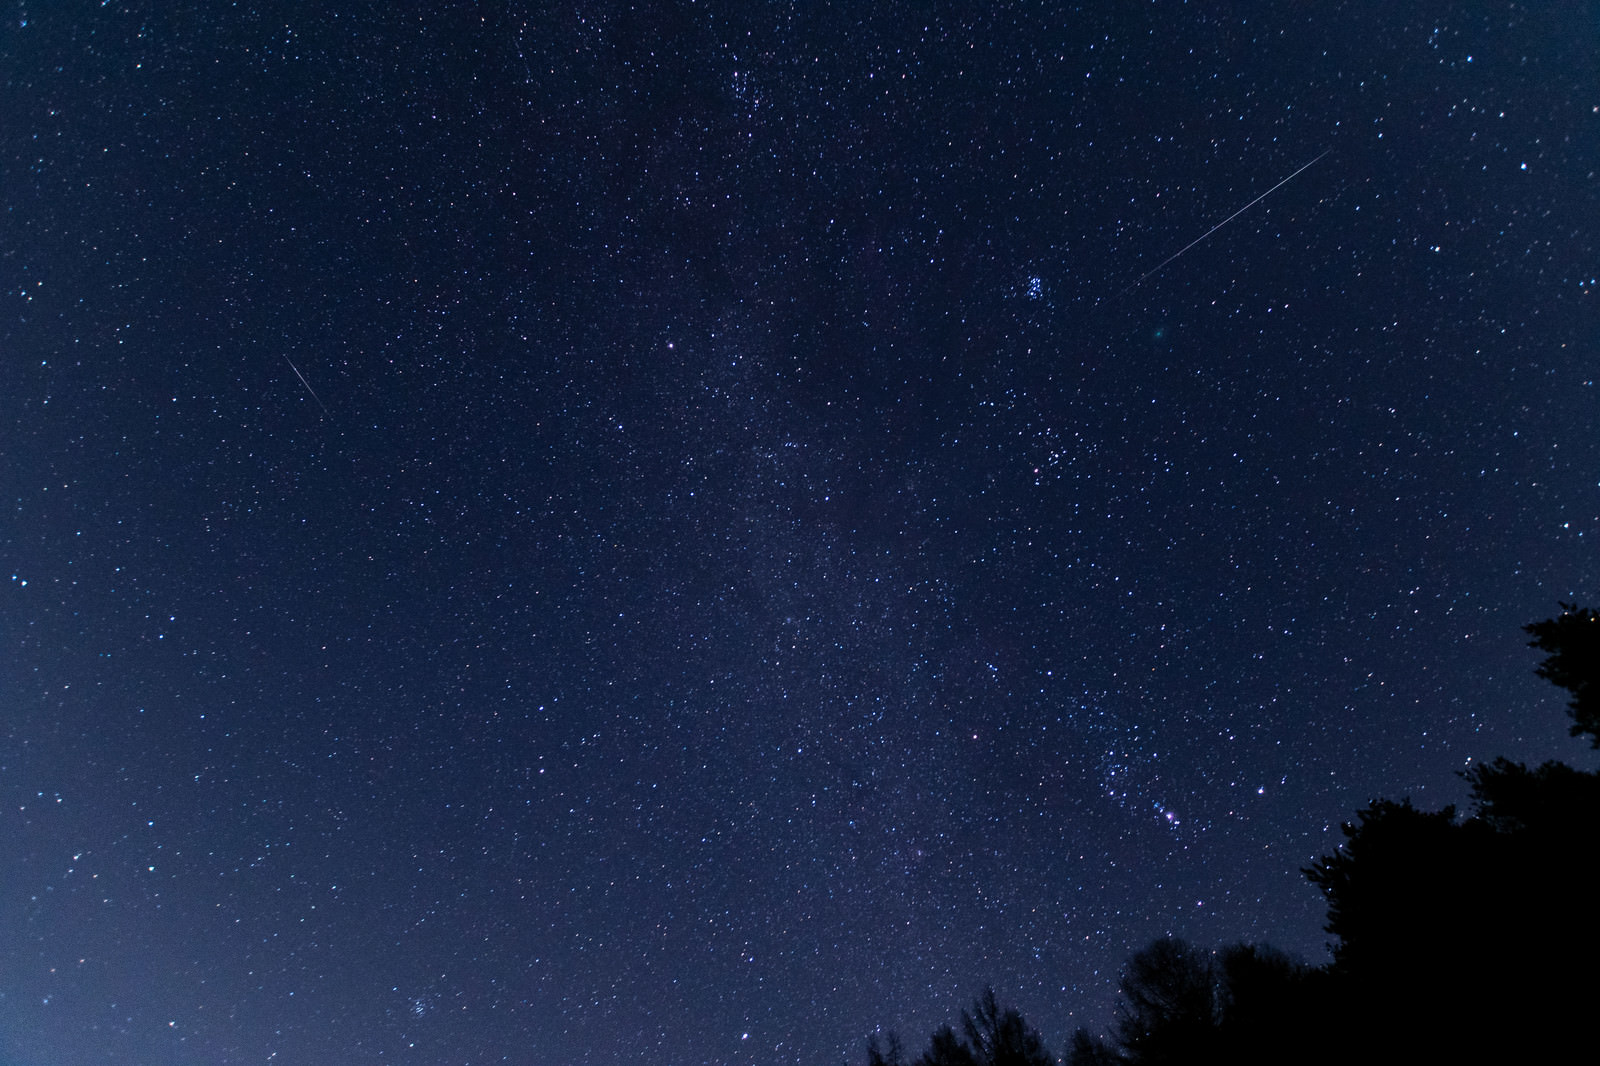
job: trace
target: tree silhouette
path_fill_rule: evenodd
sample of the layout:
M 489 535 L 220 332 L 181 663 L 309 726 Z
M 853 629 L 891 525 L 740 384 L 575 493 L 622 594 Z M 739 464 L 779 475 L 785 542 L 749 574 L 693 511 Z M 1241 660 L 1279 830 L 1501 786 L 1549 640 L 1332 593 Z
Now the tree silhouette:
M 1571 693 L 1569 711 L 1575 723 L 1569 729 L 1572 736 L 1589 735 L 1592 748 L 1600 748 L 1600 615 L 1590 609 L 1561 603 L 1562 613 L 1556 617 L 1527 625 L 1523 628 L 1534 637 L 1529 645 L 1550 653 L 1536 668 L 1536 673 Z
M 1337 854 L 1321 858 L 1304 872 L 1329 900 L 1326 931 L 1339 939 L 1333 948 L 1336 964 L 1351 972 L 1381 977 L 1397 956 L 1409 956 L 1439 949 L 1448 937 L 1438 927 L 1452 924 L 1441 908 L 1452 894 L 1448 889 L 1463 882 L 1454 807 L 1424 813 L 1406 801 L 1377 800 L 1358 814 L 1357 821 L 1343 826 L 1347 841 Z
M 1143 1064 L 1174 1063 L 1213 1054 L 1221 1013 L 1211 957 L 1178 938 L 1160 939 L 1134 955 L 1124 969 L 1115 1029 L 1125 1060 Z
M 904 1066 L 903 1050 L 897 1035 L 890 1031 L 887 1037 L 887 1048 L 880 1044 L 878 1036 L 869 1037 L 867 1066 Z
M 963 1012 L 964 1046 L 977 1066 L 1054 1066 L 1054 1059 L 1046 1050 L 1038 1033 L 1024 1022 L 1020 1014 L 1013 1008 L 1000 1008 L 992 988 L 986 988 L 974 1005 L 973 1013 Z
M 1589 962 L 1600 953 L 1600 926 L 1592 920 L 1594 887 L 1600 880 L 1600 852 L 1593 846 L 1600 817 L 1600 776 L 1551 761 L 1535 769 L 1501 758 L 1462 774 L 1474 796 L 1472 816 L 1458 820 L 1454 810 L 1420 812 L 1408 802 L 1375 801 L 1345 828 L 1346 842 L 1336 855 L 1325 856 L 1305 872 L 1329 900 L 1327 931 L 1337 938 L 1328 978 L 1350 1030 L 1378 1036 L 1400 1056 L 1443 1058 L 1525 1057 L 1589 1035 L 1585 1027 L 1597 985 Z M 1536 672 L 1572 693 L 1573 735 L 1586 734 L 1600 747 L 1600 616 L 1564 603 L 1562 616 L 1525 627 L 1548 655 Z
M 1306 872 L 1329 898 L 1328 931 L 1338 937 L 1328 975 L 1331 1002 L 1341 1011 L 1342 1029 L 1359 1041 L 1387 1046 L 1395 1059 L 1480 1061 L 1497 1056 L 1523 1057 L 1589 1036 L 1587 1023 L 1596 986 L 1590 961 L 1600 952 L 1600 934 L 1590 916 L 1597 869 L 1592 828 L 1600 814 L 1600 780 L 1570 768 L 1547 766 L 1535 771 L 1502 760 L 1470 778 L 1480 798 L 1480 814 L 1458 822 L 1452 810 L 1421 812 L 1407 803 L 1375 802 L 1346 827 L 1347 842 L 1338 855 L 1325 857 Z
M 1552 761 L 1535 768 L 1500 758 L 1462 774 L 1472 793 L 1472 814 L 1419 810 L 1408 801 L 1375 800 L 1344 826 L 1344 844 L 1303 871 L 1325 897 L 1333 962 L 1313 969 L 1265 946 L 1241 944 L 1208 953 L 1175 938 L 1160 939 L 1131 957 L 1123 973 L 1115 1019 L 1109 1040 L 1078 1029 L 1067 1050 L 1069 1066 L 1138 1066 L 1299 1063 L 1567 1060 L 1593 1041 L 1594 1004 L 1600 997 L 1600 922 L 1595 919 L 1594 891 L 1600 884 L 1600 775 Z M 1536 672 L 1571 693 L 1572 735 L 1586 735 L 1600 749 L 1600 613 L 1563 603 L 1561 616 L 1524 627 L 1547 655 Z M 1051 1061 L 1036 1033 L 986 990 L 957 1029 L 942 1026 L 913 1066 L 1043 1066 Z M 870 1042 L 868 1066 L 907 1066 L 892 1036 L 887 1051 Z
M 1105 1041 L 1091 1035 L 1087 1030 L 1080 1027 L 1074 1033 L 1066 1059 L 1067 1066 L 1122 1066 L 1126 1061 L 1124 1057 L 1108 1045 Z
M 979 1066 L 979 1061 L 972 1049 L 963 1044 L 950 1026 L 946 1025 L 937 1030 L 931 1038 L 929 1050 L 916 1061 L 915 1066 Z
M 1312 1063 L 1331 1061 L 1335 1048 L 1324 1037 L 1318 1045 L 1307 1046 L 1307 1034 L 1327 1032 L 1329 990 L 1322 971 L 1314 969 L 1267 945 L 1238 944 L 1221 950 L 1213 967 L 1217 977 L 1221 1022 L 1218 1035 L 1219 1060 L 1234 1063 Z
M 928 1049 L 911 1066 L 1055 1066 L 1055 1061 L 1045 1047 L 1037 1031 L 1027 1024 L 1015 1009 L 1000 1006 L 992 988 L 986 988 L 969 1011 L 963 1010 L 961 1017 L 961 1034 L 946 1024 L 932 1035 Z M 897 1038 L 890 1033 L 886 1049 L 875 1036 L 868 1042 L 868 1066 L 904 1066 L 903 1051 Z
M 1592 834 L 1594 813 L 1600 810 L 1600 777 L 1552 760 L 1534 769 L 1499 757 L 1489 764 L 1480 764 L 1462 775 L 1472 787 L 1477 817 L 1499 834 L 1522 834 L 1581 850 Z
M 1133 956 L 1125 968 L 1121 984 L 1114 1044 L 1099 1040 L 1080 1029 L 1073 1037 L 1068 1060 L 1070 1066 L 1156 1066 L 1169 1063 L 1225 1063 L 1236 1064 L 1329 1061 L 1317 1047 L 1306 1047 L 1306 1034 L 1323 1028 L 1317 972 L 1270 947 L 1241 944 L 1206 953 L 1181 940 L 1168 938 L 1156 941 Z

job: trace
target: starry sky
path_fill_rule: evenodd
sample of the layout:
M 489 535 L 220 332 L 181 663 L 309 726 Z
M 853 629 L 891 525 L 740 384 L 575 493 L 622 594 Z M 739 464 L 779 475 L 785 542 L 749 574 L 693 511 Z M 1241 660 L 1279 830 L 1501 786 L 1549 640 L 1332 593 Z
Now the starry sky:
M 1339 841 L 1338 824 L 1375 796 L 1460 801 L 1458 770 L 1494 755 L 1591 763 L 1518 628 L 1599 589 L 1600 6 L 1593 2 L 1285 3 L 735 0 L 397 3 L 7 0 L 0 32 L 0 911 L 0 1060 L 8 1066 L 288 1064 L 839 1064 L 881 1025 L 917 1044 L 989 983 L 1060 1048 L 1074 1027 L 1106 1022 L 1121 961 L 1155 936 L 1264 941 L 1324 961 L 1321 899 L 1298 871 Z

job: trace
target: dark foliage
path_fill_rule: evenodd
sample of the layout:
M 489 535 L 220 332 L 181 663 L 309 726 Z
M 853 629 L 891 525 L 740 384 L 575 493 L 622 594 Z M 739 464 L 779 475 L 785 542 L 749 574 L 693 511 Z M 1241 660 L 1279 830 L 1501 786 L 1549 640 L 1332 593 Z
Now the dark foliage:
M 1311 1035 L 1326 1031 L 1326 976 L 1270 946 L 1239 944 L 1219 952 L 1219 997 L 1222 1019 L 1217 1043 L 1221 1060 L 1237 1063 L 1327 1062 L 1332 1049 L 1325 1036 L 1313 1043 Z
M 1458 926 L 1461 916 L 1451 901 L 1460 898 L 1453 888 L 1462 884 L 1466 858 L 1453 807 L 1432 813 L 1418 810 L 1408 801 L 1378 800 L 1359 813 L 1357 821 L 1343 826 L 1347 841 L 1337 854 L 1323 857 L 1305 872 L 1328 899 L 1327 931 L 1338 939 L 1333 952 L 1337 963 L 1349 971 L 1382 973 L 1391 959 L 1422 955 L 1448 946 L 1448 929 Z
M 1493 1055 L 1518 1057 L 1583 1038 L 1595 984 L 1590 960 L 1600 948 L 1600 936 L 1583 915 L 1597 871 L 1591 829 L 1600 812 L 1600 782 L 1594 775 L 1550 765 L 1535 771 L 1502 760 L 1471 775 L 1480 811 L 1459 822 L 1451 811 L 1421 812 L 1408 803 L 1374 802 L 1345 830 L 1349 840 L 1337 855 L 1322 858 L 1307 874 L 1329 898 L 1328 931 L 1337 936 L 1329 986 L 1353 1033 L 1401 1057 L 1479 1061 Z
M 928 1050 L 914 1061 L 910 1066 L 1055 1066 L 1055 1059 L 1049 1054 L 1036 1030 L 1026 1024 L 1017 1010 L 999 1005 L 993 990 L 986 988 L 970 1010 L 962 1012 L 960 1035 L 948 1025 L 933 1033 Z M 868 1043 L 868 1066 L 906 1066 L 898 1038 L 890 1034 L 887 1049 L 874 1037 Z
M 1577 1058 L 1570 1049 L 1591 1045 L 1593 1008 L 1599 993 L 1600 924 L 1590 917 L 1595 886 L 1600 883 L 1600 775 L 1552 762 L 1533 768 L 1501 758 L 1464 773 L 1473 796 L 1472 814 L 1419 810 L 1408 801 L 1376 800 L 1344 826 L 1345 843 L 1304 871 L 1327 899 L 1333 963 L 1312 969 L 1268 947 L 1241 944 L 1210 953 L 1168 937 L 1133 955 L 1124 970 L 1114 1027 L 1106 1039 L 1078 1029 L 1068 1049 L 1069 1066 L 1154 1066 L 1194 1064 L 1487 1062 Z M 1537 672 L 1572 694 L 1573 734 L 1586 734 L 1600 748 L 1600 614 L 1563 604 L 1563 615 L 1526 627 L 1547 655 Z M 1051 1061 L 1033 1031 L 986 992 L 957 1031 L 945 1026 L 912 1066 L 1040 1066 Z M 868 1066 L 905 1066 L 897 1043 L 885 1054 L 873 1043 Z
M 1597 987 L 1590 962 L 1600 950 L 1600 929 L 1586 916 L 1600 867 L 1594 828 L 1600 821 L 1600 776 L 1551 761 L 1535 769 L 1501 758 L 1464 774 L 1473 792 L 1473 813 L 1459 820 L 1452 809 L 1423 813 L 1406 802 L 1376 801 L 1345 827 L 1346 843 L 1336 855 L 1323 857 L 1306 872 L 1329 900 L 1327 930 L 1336 937 L 1329 989 L 1354 1031 L 1403 1055 L 1480 1061 L 1491 1056 L 1522 1056 L 1588 1036 L 1584 1027 Z M 1562 616 L 1526 627 L 1548 656 L 1537 672 L 1572 693 L 1573 734 L 1588 733 L 1600 747 L 1600 620 L 1593 611 L 1565 605 Z
M 1114 1041 L 1097 1040 L 1081 1029 L 1075 1034 L 1067 1061 L 1073 1066 L 1154 1066 L 1171 1063 L 1253 1063 L 1322 1061 L 1316 1048 L 1306 1047 L 1306 1033 L 1315 1031 L 1319 1008 L 1316 972 L 1270 947 L 1240 944 L 1214 952 L 1203 952 L 1179 939 L 1158 940 L 1134 956 L 1124 971 Z
M 1000 1007 L 992 989 L 985 989 L 970 1014 L 963 1010 L 963 1047 L 976 1066 L 1053 1066 L 1054 1059 L 1045 1049 L 1038 1033 L 1024 1022 L 1017 1010 Z M 930 1062 L 926 1066 L 944 1066 L 944 1064 Z
M 1208 1056 L 1212 1051 L 1222 1014 L 1212 958 L 1179 939 L 1161 939 L 1135 954 L 1125 968 L 1120 990 L 1122 998 L 1115 1027 L 1122 1051 L 1130 1062 L 1153 1063 L 1178 1062 L 1188 1056 Z
M 1491 763 L 1479 765 L 1463 775 L 1472 788 L 1477 818 L 1499 834 L 1522 834 L 1553 846 L 1581 852 L 1593 836 L 1593 813 L 1600 809 L 1600 776 L 1575 769 L 1563 763 L 1547 762 L 1535 769 L 1499 757 Z
M 1536 668 L 1537 673 L 1570 693 L 1569 711 L 1574 721 L 1570 731 L 1573 736 L 1589 735 L 1592 747 L 1600 748 L 1600 612 L 1563 603 L 1560 616 L 1527 625 L 1523 628 L 1534 637 L 1529 645 L 1550 653 Z
M 903 1050 L 900 1041 L 894 1033 L 889 1033 L 887 1039 L 887 1048 L 882 1044 L 876 1035 L 869 1038 L 867 1066 L 904 1066 Z
M 1126 1060 L 1104 1041 L 1091 1035 L 1082 1027 L 1074 1032 L 1066 1060 L 1069 1066 L 1120 1066 Z

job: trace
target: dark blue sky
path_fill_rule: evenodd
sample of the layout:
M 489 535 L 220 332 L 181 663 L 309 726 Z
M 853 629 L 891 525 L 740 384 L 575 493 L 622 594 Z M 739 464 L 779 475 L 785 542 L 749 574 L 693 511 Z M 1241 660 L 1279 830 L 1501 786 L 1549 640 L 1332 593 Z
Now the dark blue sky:
M 881 1024 L 916 1042 L 990 983 L 1060 1047 L 1074 1026 L 1104 1023 L 1121 961 L 1155 936 L 1267 941 L 1321 962 L 1321 900 L 1299 872 L 1373 796 L 1459 801 L 1458 770 L 1493 755 L 1589 762 L 1518 629 L 1599 583 L 1600 10 L 1593 2 L 1307 5 L 1144 3 L 108 3 L 8 3 L 0 33 L 0 547 L 7 566 L 0 613 L 0 1057 L 9 1066 L 288 1064 L 837 1064 Z

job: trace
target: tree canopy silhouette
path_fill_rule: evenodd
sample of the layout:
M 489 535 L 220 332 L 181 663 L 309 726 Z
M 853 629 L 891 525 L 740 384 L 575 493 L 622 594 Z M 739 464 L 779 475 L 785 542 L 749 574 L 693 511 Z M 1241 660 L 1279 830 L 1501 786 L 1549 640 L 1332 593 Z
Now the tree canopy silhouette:
M 1211 1050 L 1221 1018 L 1221 997 L 1211 957 L 1179 939 L 1168 938 L 1157 941 L 1133 956 L 1125 968 L 1120 989 L 1122 1001 L 1117 1013 L 1116 1030 L 1126 1059 L 1141 1063 L 1179 1062 L 1185 1055 L 1207 1055 Z
M 1589 735 L 1591 747 L 1600 748 L 1600 616 L 1594 610 L 1561 603 L 1562 613 L 1556 617 L 1527 625 L 1523 628 L 1534 637 L 1529 645 L 1550 653 L 1536 668 L 1536 673 L 1570 693 L 1569 710 L 1574 722 L 1570 730 L 1572 736 Z
M 1096 1039 L 1081 1028 L 1073 1037 L 1068 1060 L 1071 1066 L 1160 1066 L 1164 1064 L 1302 1062 L 1320 1061 L 1312 1050 L 1304 1047 L 1306 1033 L 1314 1030 L 1314 971 L 1269 946 L 1239 944 L 1209 953 L 1176 938 L 1163 938 L 1135 954 L 1124 969 L 1112 1041 Z
M 1593 1045 L 1593 1006 L 1599 993 L 1600 923 L 1593 920 L 1593 891 L 1600 882 L 1600 775 L 1553 761 L 1534 768 L 1499 757 L 1462 774 L 1471 790 L 1471 813 L 1420 810 L 1407 799 L 1374 801 L 1343 826 L 1344 843 L 1303 871 L 1326 898 L 1332 963 L 1310 968 L 1269 947 L 1242 944 L 1207 952 L 1175 938 L 1160 939 L 1134 955 L 1124 969 L 1113 1028 L 1104 1039 L 1079 1028 L 1067 1049 L 1069 1066 L 1154 1066 L 1219 1063 L 1470 1062 L 1572 1057 L 1571 1048 Z M 933 1035 L 927 1052 L 908 1065 L 898 1042 L 869 1044 L 869 1066 L 1040 1066 L 1052 1062 L 1036 1032 L 986 990 L 956 1030 L 946 1025 Z M 1562 615 L 1523 627 L 1546 655 L 1535 671 L 1571 694 L 1572 733 L 1600 749 L 1600 614 L 1562 603 Z
M 909 1066 L 1055 1066 L 1055 1060 L 1046 1049 L 1037 1031 L 1027 1024 L 1015 1009 L 1001 1006 L 991 988 L 985 988 L 970 1011 L 962 1010 L 960 1035 L 947 1024 L 933 1034 L 928 1049 Z M 906 1066 L 899 1040 L 890 1033 L 886 1049 L 875 1037 L 868 1044 L 868 1066 Z
M 1323 857 L 1305 871 L 1329 901 L 1326 930 L 1336 938 L 1330 971 L 1347 1017 L 1358 1019 L 1366 1031 L 1385 1031 L 1399 1053 L 1480 1060 L 1491 1054 L 1522 1055 L 1587 1035 L 1583 1023 L 1596 986 L 1590 965 L 1575 971 L 1574 961 L 1594 959 L 1600 950 L 1600 928 L 1589 918 L 1600 858 L 1594 846 L 1594 827 L 1600 817 L 1600 775 L 1551 761 L 1533 769 L 1501 757 L 1462 774 L 1472 790 L 1472 814 L 1459 820 L 1453 808 L 1424 813 L 1405 801 L 1376 800 L 1344 827 L 1346 841 L 1337 854 Z M 1524 627 L 1549 654 L 1536 672 L 1572 693 L 1573 735 L 1587 734 L 1600 747 L 1600 622 L 1593 611 L 1563 604 L 1563 615 Z

